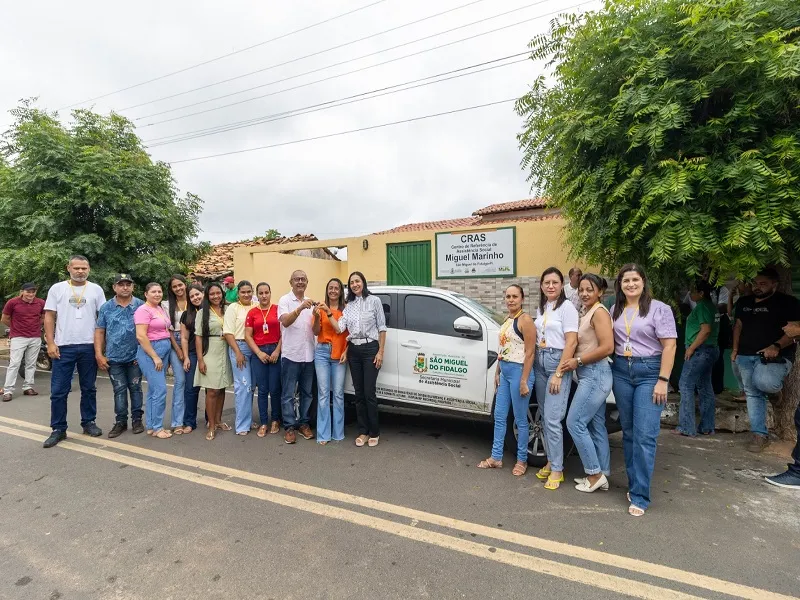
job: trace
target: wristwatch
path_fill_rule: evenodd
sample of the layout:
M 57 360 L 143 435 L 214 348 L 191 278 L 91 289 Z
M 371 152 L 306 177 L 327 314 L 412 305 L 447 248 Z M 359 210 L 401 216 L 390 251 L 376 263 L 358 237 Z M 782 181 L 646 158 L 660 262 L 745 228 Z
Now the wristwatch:
M 584 364 L 580 356 L 577 356 L 576 358 L 578 366 L 584 366 Z

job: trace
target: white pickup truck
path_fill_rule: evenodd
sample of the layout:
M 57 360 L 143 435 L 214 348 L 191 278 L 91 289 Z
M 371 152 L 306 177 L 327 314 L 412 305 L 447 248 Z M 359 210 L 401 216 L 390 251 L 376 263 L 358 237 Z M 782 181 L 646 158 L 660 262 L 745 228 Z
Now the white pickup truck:
M 494 384 L 499 329 L 504 318 L 464 295 L 435 288 L 406 286 L 376 286 L 369 291 L 380 298 L 383 305 L 388 329 L 383 363 L 377 382 L 377 395 L 381 405 L 400 407 L 418 412 L 435 413 L 488 421 L 492 419 L 495 393 Z M 529 463 L 540 466 L 547 462 L 541 414 L 533 392 L 528 417 L 530 425 Z M 607 423 L 610 433 L 619 429 L 616 407 L 611 395 L 607 403 Z M 511 452 L 516 452 L 516 429 L 513 425 L 513 419 L 510 414 L 506 445 Z M 345 383 L 345 393 L 352 398 L 353 388 L 349 371 Z M 569 449 L 571 442 L 565 427 L 565 448 Z

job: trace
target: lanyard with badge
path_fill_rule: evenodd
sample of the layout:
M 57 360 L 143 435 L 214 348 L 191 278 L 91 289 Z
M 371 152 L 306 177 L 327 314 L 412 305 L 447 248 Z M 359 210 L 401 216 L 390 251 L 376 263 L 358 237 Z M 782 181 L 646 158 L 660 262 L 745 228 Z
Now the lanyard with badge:
M 639 308 L 637 307 L 633 310 L 631 321 L 628 320 L 627 308 L 623 310 L 623 316 L 625 324 L 626 336 L 626 340 L 623 349 L 623 355 L 626 357 L 632 357 L 633 355 L 632 346 L 630 338 L 633 324 L 638 314 Z
M 77 296 L 74 291 L 74 288 L 70 280 L 68 280 L 68 285 L 69 285 L 72 298 L 71 299 L 70 304 L 73 304 L 74 300 L 74 306 L 76 309 L 75 319 L 83 319 L 83 314 L 81 310 L 80 310 L 85 303 L 83 299 L 88 284 L 85 283 L 81 291 L 80 296 Z
M 543 312 L 542 326 L 541 331 L 541 337 L 539 343 L 540 348 L 546 348 L 547 344 L 546 343 L 546 329 L 548 317 L 547 303 Z
M 263 322 L 262 327 L 262 331 L 265 335 L 269 333 L 269 327 L 267 322 L 267 318 L 271 309 L 271 304 L 266 310 L 266 311 L 258 307 L 262 315 Z

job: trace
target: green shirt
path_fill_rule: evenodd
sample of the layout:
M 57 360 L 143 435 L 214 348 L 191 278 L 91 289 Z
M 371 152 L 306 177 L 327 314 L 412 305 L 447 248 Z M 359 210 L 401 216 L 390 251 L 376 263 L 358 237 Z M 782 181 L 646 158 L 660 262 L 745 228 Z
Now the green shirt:
M 697 303 L 697 304 L 688 317 L 685 330 L 685 344 L 687 348 L 694 342 L 700 331 L 701 325 L 706 324 L 711 325 L 711 333 L 703 345 L 718 346 L 718 339 L 720 323 L 720 316 L 717 309 L 711 301 L 705 300 Z
M 226 301 L 229 305 L 238 301 L 238 288 L 235 287 L 226 291 L 225 294 Z

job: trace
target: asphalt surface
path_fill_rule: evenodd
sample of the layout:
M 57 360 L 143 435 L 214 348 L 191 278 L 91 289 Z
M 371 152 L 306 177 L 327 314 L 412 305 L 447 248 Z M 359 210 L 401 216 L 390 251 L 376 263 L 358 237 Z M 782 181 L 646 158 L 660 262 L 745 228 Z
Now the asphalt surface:
M 522 479 L 511 476 L 512 456 L 506 454 L 505 469 L 485 472 L 474 467 L 490 450 L 491 426 L 464 421 L 383 413 L 381 444 L 376 448 L 355 448 L 353 425 L 347 426 L 347 441 L 323 446 L 301 439 L 290 447 L 278 436 L 220 434 L 212 443 L 204 440 L 204 430 L 162 441 L 128 432 L 112 441 L 80 435 L 77 381 L 70 399 L 70 440 L 49 451 L 40 447 L 49 430 L 48 373 L 37 373 L 38 397 L 21 397 L 0 405 L 0 598 L 85 599 L 126 598 L 575 598 L 780 598 L 800 596 L 800 494 L 764 484 L 762 476 L 783 470 L 784 459 L 771 455 L 754 456 L 744 451 L 747 436 L 724 434 L 692 441 L 661 431 L 653 493 L 654 502 L 643 519 L 628 517 L 619 434 L 612 436 L 612 488 L 608 493 L 580 494 L 569 482 L 582 471 L 576 455 L 567 460 L 568 481 L 556 492 L 545 491 L 531 469 Z M 114 420 L 110 381 L 98 380 L 98 424 L 107 432 Z M 226 421 L 232 422 L 232 395 L 227 395 Z

